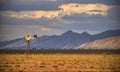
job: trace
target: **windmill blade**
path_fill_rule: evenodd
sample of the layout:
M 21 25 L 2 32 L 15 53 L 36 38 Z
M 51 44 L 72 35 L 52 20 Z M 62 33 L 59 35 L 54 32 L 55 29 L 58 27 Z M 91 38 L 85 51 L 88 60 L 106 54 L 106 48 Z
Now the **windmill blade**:
M 27 34 L 26 34 L 25 38 L 27 41 L 31 39 L 31 34 L 29 33 Z

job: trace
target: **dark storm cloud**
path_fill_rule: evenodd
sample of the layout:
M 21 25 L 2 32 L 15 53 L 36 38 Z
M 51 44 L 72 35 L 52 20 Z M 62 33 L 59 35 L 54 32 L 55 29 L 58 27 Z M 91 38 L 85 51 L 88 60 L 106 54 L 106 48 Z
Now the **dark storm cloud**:
M 65 16 L 61 19 L 63 20 L 53 19 L 49 19 L 42 17 L 44 18 L 38 19 L 20 19 L 8 17 L 1 17 L 3 18 L 0 24 L 16 25 L 38 25 L 44 27 L 55 29 L 66 30 L 72 29 L 81 30 L 93 30 L 97 31 L 104 30 L 115 29 L 119 29 L 120 26 L 119 21 L 120 23 L 119 18 L 110 18 L 106 16 L 96 15 L 92 16 L 94 15 L 90 16 L 84 16 L 84 13 L 83 16 L 74 15 L 72 16 Z
M 10 1 L 0 2 L 0 11 L 7 11 L 11 10 L 12 11 L 25 11 L 38 10 L 55 10 L 59 8 L 56 6 L 60 5 L 55 1 L 44 1 L 38 0 L 32 1 L 30 2 L 29 0 L 24 2 L 24 0 L 21 1 L 9 0 Z
M 58 6 L 60 6 L 62 4 L 74 3 L 87 4 L 92 4 L 99 3 L 108 5 L 112 5 L 117 6 L 115 5 L 120 5 L 120 0 L 55 0 L 57 1 L 53 0 L 8 0 L 10 1 L 6 0 L 4 0 L 0 2 L 0 11 L 4 11 L 8 10 L 11 11 L 9 10 L 14 11 L 24 11 L 39 10 L 58 10 Z
M 80 14 L 82 15 L 75 14 L 71 16 L 65 16 L 61 18 L 68 20 L 80 21 L 81 23 L 81 21 L 83 22 L 92 21 L 90 20 L 97 19 L 103 19 L 108 17 L 104 16 L 97 14 L 99 15 L 95 15 L 89 16 L 91 15 L 87 15 L 84 13 Z M 86 20 L 87 21 L 85 21 L 85 20 Z
M 92 3 L 90 4 L 96 3 L 100 3 L 108 5 L 120 5 L 120 0 L 58 0 L 58 2 L 63 3 L 76 3 L 87 4 Z
M 63 28 L 63 30 L 71 28 L 72 29 L 76 29 L 80 30 L 82 29 L 86 29 L 90 30 L 88 29 L 94 30 L 92 29 L 97 30 L 104 29 L 108 28 L 106 29 L 111 29 L 116 28 L 117 30 L 119 26 L 120 28 L 119 21 L 120 23 L 119 19 L 120 17 L 119 12 L 119 8 L 120 8 L 119 6 L 115 6 L 111 8 L 110 8 L 108 12 L 106 10 L 105 12 L 109 14 L 107 15 L 103 16 L 105 15 L 96 14 L 88 15 L 84 12 L 79 14 L 75 13 L 70 15 L 66 15 L 62 16 L 62 20 L 58 19 L 50 18 L 52 19 L 47 18 L 43 16 L 39 18 L 19 18 L 21 15 L 19 17 L 19 14 L 18 12 L 17 14 L 18 16 L 14 17 L 12 17 L 8 16 L 12 14 L 8 14 L 8 15 L 7 17 L 5 13 L 5 16 L 2 16 L 1 19 L 0 24 L 16 25 L 31 25 L 35 24 L 36 25 L 40 25 L 44 27 L 51 28 L 60 29 L 62 30 Z M 93 10 L 95 9 L 89 11 L 94 12 L 102 12 L 102 10 L 96 9 L 98 10 Z M 14 12 L 13 13 L 14 15 Z
M 115 6 L 117 7 L 114 7 L 109 10 L 108 11 L 108 17 L 113 18 L 120 18 L 120 6 Z
M 69 20 L 72 21 L 73 19 L 74 23 L 65 27 L 68 29 L 72 28 L 71 29 L 81 30 L 96 31 L 100 31 L 105 30 L 103 31 L 107 30 L 120 29 L 120 23 L 119 25 L 120 21 L 119 22 L 118 18 L 114 19 L 107 17 L 105 17 L 97 15 L 97 16 L 82 17 L 74 17 L 76 16 L 72 17 L 65 17 L 67 18 L 64 17 L 65 20 Z
M 43 17 L 39 19 L 20 19 L 8 17 L 6 17 L 5 16 L 1 18 L 0 24 L 3 25 L 3 24 L 6 25 L 36 25 L 45 27 L 50 28 L 61 29 L 66 25 L 68 25 L 63 21 L 65 20 L 52 19 L 48 19 L 44 17 Z

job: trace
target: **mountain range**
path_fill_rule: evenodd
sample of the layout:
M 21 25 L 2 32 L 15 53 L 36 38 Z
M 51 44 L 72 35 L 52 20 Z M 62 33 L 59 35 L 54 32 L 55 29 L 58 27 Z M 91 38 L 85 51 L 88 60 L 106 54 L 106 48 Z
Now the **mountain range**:
M 60 35 L 44 36 L 39 37 L 35 39 L 32 39 L 31 42 L 31 48 L 39 49 L 43 48 L 41 49 L 78 49 L 95 48 L 100 49 L 111 48 L 113 49 L 120 48 L 120 30 L 110 30 L 100 33 L 94 35 L 90 35 L 90 34 L 86 32 L 80 33 L 72 32 L 74 31 L 70 30 Z M 26 40 L 23 38 L 17 38 L 19 39 L 9 40 L 11 41 L 0 42 L 0 49 L 25 49 L 26 47 Z M 95 46 L 96 45 L 98 46 Z
M 75 48 L 77 49 L 84 49 L 82 48 L 87 49 L 92 49 L 90 48 L 95 49 L 120 49 L 120 36 L 118 37 L 112 37 L 99 40 L 96 40 L 92 42 L 88 42 L 80 45 Z

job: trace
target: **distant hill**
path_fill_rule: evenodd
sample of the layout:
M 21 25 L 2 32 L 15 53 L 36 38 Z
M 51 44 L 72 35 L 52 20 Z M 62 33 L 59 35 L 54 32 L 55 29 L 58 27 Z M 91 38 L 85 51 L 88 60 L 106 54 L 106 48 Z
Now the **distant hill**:
M 95 41 L 82 44 L 75 48 L 78 49 L 84 49 L 82 48 L 87 49 L 120 49 L 120 36 L 118 37 L 112 37 L 99 40 L 95 40 Z
M 45 49 L 54 49 L 52 48 L 57 49 L 73 49 L 85 43 L 92 42 L 96 40 L 107 39 L 105 38 L 114 37 L 120 36 L 120 30 L 111 30 L 100 33 L 99 34 L 91 35 L 89 33 L 85 32 L 79 34 L 79 33 L 74 32 L 71 30 L 69 31 L 68 31 L 62 34 L 57 36 L 58 35 L 48 36 L 43 36 L 39 37 L 36 39 L 32 39 L 31 42 L 31 48 L 42 49 L 40 48 Z M 13 49 L 25 49 L 26 47 L 26 42 L 24 38 L 19 38 L 14 40 L 3 42 L 0 43 L 0 49 L 6 49 L 4 48 Z
M 46 49 L 50 48 L 62 49 L 66 48 L 64 49 L 73 48 L 83 43 L 87 42 L 92 41 L 91 38 L 92 36 L 87 33 L 83 33 L 79 34 L 71 31 L 68 31 L 59 36 L 51 36 L 46 39 L 42 40 L 44 41 L 36 40 L 34 41 L 33 46 L 36 48 L 40 48 L 38 47 L 44 48 L 48 48 Z

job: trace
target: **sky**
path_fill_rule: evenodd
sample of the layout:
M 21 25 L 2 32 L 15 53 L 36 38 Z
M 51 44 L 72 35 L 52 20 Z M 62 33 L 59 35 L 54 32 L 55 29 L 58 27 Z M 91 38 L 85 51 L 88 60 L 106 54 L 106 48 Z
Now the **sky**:
M 91 34 L 95 34 L 108 30 L 115 30 L 120 29 L 120 13 L 119 15 L 120 9 L 120 0 L 0 0 L 0 41 L 12 40 L 13 39 L 24 37 L 26 34 L 27 33 L 31 33 L 32 35 L 37 34 L 38 36 L 49 35 L 59 35 L 69 30 L 73 30 L 75 32 L 81 33 L 86 31 L 87 32 Z

